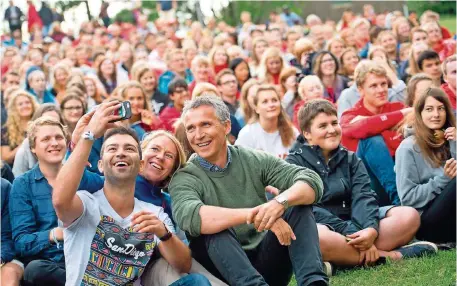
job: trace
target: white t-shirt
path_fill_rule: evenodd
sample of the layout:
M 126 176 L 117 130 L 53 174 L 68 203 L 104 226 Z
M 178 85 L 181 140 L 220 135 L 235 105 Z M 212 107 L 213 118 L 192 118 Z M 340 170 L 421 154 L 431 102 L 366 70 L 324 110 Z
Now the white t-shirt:
M 154 234 L 133 232 L 131 225 L 131 219 L 134 214 L 142 210 L 147 210 L 153 213 L 163 222 L 170 231 L 174 232 L 172 221 L 164 211 L 163 208 L 135 199 L 134 208 L 132 214 L 125 218 L 120 217 L 110 205 L 102 189 L 93 194 L 83 191 L 78 191 L 77 195 L 81 198 L 84 207 L 82 215 L 64 230 L 64 250 L 66 266 L 66 285 L 131 285 L 134 281 L 138 281 L 146 266 L 155 252 L 160 241 Z
M 241 145 L 239 146 L 249 147 L 253 149 L 265 151 L 273 155 L 284 159 L 288 154 L 291 147 L 293 143 L 289 146 L 283 146 L 280 135 L 279 130 L 275 132 L 271 133 L 267 133 L 262 127 L 259 122 L 249 124 L 242 128 L 234 145 Z M 294 126 L 294 136 L 296 137 L 300 134 Z

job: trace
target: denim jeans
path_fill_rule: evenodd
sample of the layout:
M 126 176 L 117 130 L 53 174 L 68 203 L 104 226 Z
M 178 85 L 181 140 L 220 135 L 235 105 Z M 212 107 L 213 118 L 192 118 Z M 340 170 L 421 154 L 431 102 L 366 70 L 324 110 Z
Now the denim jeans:
M 232 228 L 215 234 L 201 236 L 192 240 L 190 245 L 194 258 L 198 261 L 209 271 L 214 275 L 223 279 L 230 285 L 241 285 L 245 286 L 256 285 L 288 285 L 293 272 L 298 285 L 328 285 L 328 279 L 322 268 L 322 258 L 319 247 L 319 242 L 316 224 L 312 212 L 311 206 L 294 206 L 287 210 L 283 218 L 291 227 L 297 238 L 290 246 L 281 246 L 274 232 L 268 231 L 260 244 L 255 249 L 244 251 Z
M 450 181 L 440 194 L 426 206 L 421 216 L 421 225 L 416 235 L 418 239 L 430 241 L 438 243 L 456 242 L 456 178 Z
M 192 273 L 187 275 L 183 277 L 171 284 L 169 285 L 172 286 L 211 286 L 211 284 L 207 278 L 204 275 L 196 273 Z
M 381 135 L 377 135 L 359 141 L 356 154 L 363 162 L 367 170 L 371 180 L 371 186 L 381 199 L 380 206 L 387 205 L 400 205 L 400 201 L 398 196 L 396 184 L 396 175 L 394 169 L 394 160 L 391 156 L 383 137 Z M 383 192 L 387 193 L 389 202 L 381 202 L 384 196 Z
M 24 285 L 29 286 L 41 286 L 39 285 L 48 286 L 64 286 L 66 281 L 65 262 L 60 263 L 47 260 L 33 260 L 25 266 L 24 275 Z

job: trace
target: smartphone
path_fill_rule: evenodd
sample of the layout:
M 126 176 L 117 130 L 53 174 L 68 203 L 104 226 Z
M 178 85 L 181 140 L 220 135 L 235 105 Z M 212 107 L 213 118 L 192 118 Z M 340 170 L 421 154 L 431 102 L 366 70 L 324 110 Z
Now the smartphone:
M 131 118 L 132 115 L 130 102 L 128 101 L 125 101 L 121 102 L 121 107 L 112 114 L 116 115 L 120 115 L 122 117 L 118 119 L 111 121 L 111 123 L 114 122 L 123 120 Z

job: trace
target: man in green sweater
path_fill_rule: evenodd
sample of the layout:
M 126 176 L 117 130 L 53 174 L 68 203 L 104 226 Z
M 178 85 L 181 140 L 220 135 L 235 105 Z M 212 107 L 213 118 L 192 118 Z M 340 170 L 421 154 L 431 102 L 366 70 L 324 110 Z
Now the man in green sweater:
M 173 178 L 169 188 L 172 199 L 173 217 L 180 227 L 187 232 L 194 257 L 209 270 L 232 285 L 287 285 L 294 271 L 298 285 L 328 285 L 328 279 L 323 269 L 316 224 L 310 207 L 322 197 L 323 184 L 320 178 L 315 172 L 305 168 L 291 165 L 280 159 L 266 153 L 237 146 L 228 146 L 226 137 L 230 132 L 231 127 L 229 110 L 220 98 L 203 96 L 186 103 L 182 115 L 188 141 L 196 153 L 190 159 L 187 166 L 181 169 Z M 266 191 L 278 195 L 273 199 L 267 202 Z

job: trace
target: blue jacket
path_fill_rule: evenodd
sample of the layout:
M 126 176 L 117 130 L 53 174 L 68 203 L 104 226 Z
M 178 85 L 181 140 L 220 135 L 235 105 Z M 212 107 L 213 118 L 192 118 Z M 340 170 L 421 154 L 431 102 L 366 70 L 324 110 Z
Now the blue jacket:
M 30 261 L 36 259 L 46 259 L 57 262 L 64 262 L 63 247 L 59 249 L 54 245 L 49 242 L 49 234 L 52 228 L 58 227 L 58 219 L 52 204 L 52 188 L 43 174 L 37 164 L 33 169 L 16 178 L 13 184 L 9 204 L 10 218 L 14 243 L 17 253 L 26 261 Z M 79 189 L 94 191 L 91 186 L 98 186 L 101 180 L 98 175 L 85 171 L 83 178 L 81 181 Z
M 176 74 L 170 70 L 166 70 L 159 78 L 158 89 L 161 93 L 166 94 L 168 94 L 168 86 L 171 81 L 176 77 Z M 194 78 L 190 70 L 191 69 L 186 69 L 185 74 L 185 79 L 188 84 L 190 84 L 194 79 Z
M 5 179 L 1 178 L 1 260 L 5 263 L 10 262 L 15 256 L 14 243 L 12 239 L 11 227 L 10 220 L 8 205 L 9 200 L 9 196 L 11 189 L 11 184 Z

